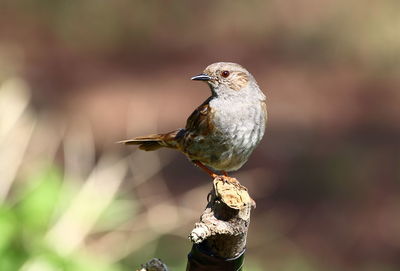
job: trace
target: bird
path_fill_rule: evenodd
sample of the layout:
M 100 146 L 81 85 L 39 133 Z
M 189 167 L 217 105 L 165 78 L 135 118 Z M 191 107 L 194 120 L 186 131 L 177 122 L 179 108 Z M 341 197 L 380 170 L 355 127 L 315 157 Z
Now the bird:
M 212 94 L 199 106 L 193 112 L 188 118 L 185 127 L 166 133 L 153 134 L 145 136 L 141 136 L 118 142 L 128 145 L 138 145 L 140 150 L 153 151 L 163 147 L 177 150 L 183 153 L 189 160 L 207 173 L 213 178 L 219 176 L 216 172 L 221 172 L 224 176 L 228 176 L 228 172 L 235 171 L 241 168 L 248 160 L 251 154 L 264 136 L 267 118 L 266 96 L 261 90 L 252 74 L 239 64 L 228 62 L 219 62 L 208 65 L 201 74 L 192 77 L 191 80 L 207 82 Z

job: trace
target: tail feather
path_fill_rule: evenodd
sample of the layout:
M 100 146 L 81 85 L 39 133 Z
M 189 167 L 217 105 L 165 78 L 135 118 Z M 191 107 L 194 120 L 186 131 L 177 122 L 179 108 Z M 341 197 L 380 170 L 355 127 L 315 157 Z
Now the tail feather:
M 127 145 L 138 145 L 141 150 L 149 151 L 153 151 L 163 147 L 173 148 L 177 148 L 177 144 L 178 144 L 176 139 L 177 135 L 181 130 L 177 130 L 164 134 L 152 134 L 152 135 L 136 137 L 132 139 L 120 141 L 116 143 L 121 143 Z

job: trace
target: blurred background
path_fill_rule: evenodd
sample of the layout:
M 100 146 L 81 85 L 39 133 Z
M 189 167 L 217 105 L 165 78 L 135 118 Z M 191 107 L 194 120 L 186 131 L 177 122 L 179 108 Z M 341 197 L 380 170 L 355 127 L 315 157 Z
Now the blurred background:
M 252 216 L 246 260 L 247 270 L 311 271 L 343 270 L 390 271 L 400 269 L 400 4 L 397 0 L 367 1 L 356 0 L 228 1 L 144 0 L 140 1 L 2 0 L 0 8 L 0 271 L 46 271 L 61 270 L 132 271 L 151 258 L 162 258 L 172 270 L 183 270 L 191 244 L 186 238 L 204 208 L 211 183 L 209 177 L 189 163 L 183 155 L 169 150 L 146 152 L 114 144 L 118 140 L 155 132 L 164 132 L 184 126 L 187 117 L 210 93 L 206 85 L 188 80 L 211 63 L 219 61 L 238 62 L 251 71 L 268 97 L 269 117 L 268 130 L 262 142 L 246 165 L 234 174 L 250 191 L 257 204 Z

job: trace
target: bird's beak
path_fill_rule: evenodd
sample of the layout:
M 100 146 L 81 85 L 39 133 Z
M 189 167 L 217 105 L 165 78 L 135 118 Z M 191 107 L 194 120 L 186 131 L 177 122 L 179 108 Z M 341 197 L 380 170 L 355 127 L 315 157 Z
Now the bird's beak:
M 212 79 L 209 75 L 205 74 L 199 74 L 199 75 L 192 77 L 191 80 L 197 80 L 204 81 L 208 81 Z

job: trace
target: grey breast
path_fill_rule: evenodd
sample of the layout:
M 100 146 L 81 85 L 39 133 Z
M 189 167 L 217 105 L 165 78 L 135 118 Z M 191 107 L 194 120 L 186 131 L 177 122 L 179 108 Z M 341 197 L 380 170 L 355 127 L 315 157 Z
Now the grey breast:
M 207 141 L 209 153 L 205 163 L 210 166 L 216 169 L 229 171 L 239 169 L 248 159 L 250 155 L 263 136 L 265 128 L 265 115 L 262 110 L 260 101 L 255 99 L 241 99 L 234 102 L 221 99 L 216 99 L 210 102 L 210 104 L 214 111 L 214 119 L 215 132 Z

